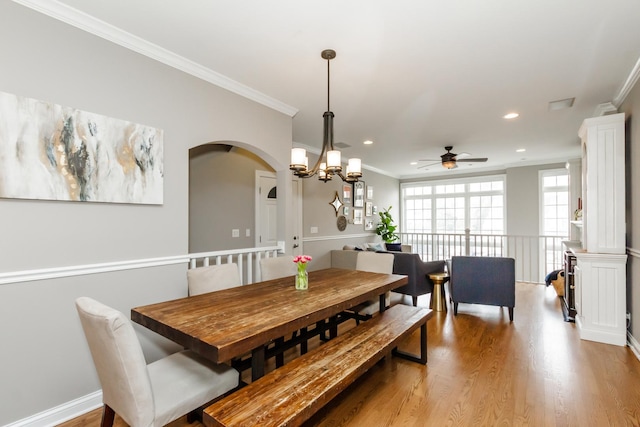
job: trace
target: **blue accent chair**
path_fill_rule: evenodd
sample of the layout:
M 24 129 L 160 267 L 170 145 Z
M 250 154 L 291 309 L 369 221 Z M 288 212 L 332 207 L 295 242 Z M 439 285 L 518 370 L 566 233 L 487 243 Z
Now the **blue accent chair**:
M 459 303 L 494 305 L 508 308 L 510 321 L 513 321 L 513 315 L 515 304 L 515 262 L 514 258 L 469 256 L 453 256 L 451 260 L 450 279 L 451 299 L 454 306 L 454 315 L 457 315 Z

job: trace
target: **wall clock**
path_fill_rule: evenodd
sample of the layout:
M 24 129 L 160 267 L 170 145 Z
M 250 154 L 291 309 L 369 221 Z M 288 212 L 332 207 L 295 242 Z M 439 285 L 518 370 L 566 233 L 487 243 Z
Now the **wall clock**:
M 341 215 L 340 215 L 337 220 L 337 227 L 339 231 L 344 231 L 346 228 L 347 224 L 347 220 L 345 216 Z

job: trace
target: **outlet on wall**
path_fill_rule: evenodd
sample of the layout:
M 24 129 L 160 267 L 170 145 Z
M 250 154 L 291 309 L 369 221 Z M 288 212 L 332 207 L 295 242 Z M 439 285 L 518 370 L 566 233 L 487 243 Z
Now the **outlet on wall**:
M 239 237 L 239 229 L 232 229 L 232 237 L 235 238 Z

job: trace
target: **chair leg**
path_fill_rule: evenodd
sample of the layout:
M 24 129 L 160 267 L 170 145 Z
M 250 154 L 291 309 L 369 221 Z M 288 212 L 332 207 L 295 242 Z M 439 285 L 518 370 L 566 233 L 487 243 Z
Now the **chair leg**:
M 105 404 L 103 408 L 103 410 L 101 422 L 101 427 L 112 427 L 114 422 L 115 413 L 114 410 L 107 405 Z
M 454 315 L 458 316 L 457 315 L 458 309 L 458 303 L 456 302 L 454 302 Z
M 419 296 L 412 296 L 412 300 L 414 308 L 415 307 L 417 307 L 418 297 Z
M 508 307 L 510 322 L 513 322 L 514 312 L 514 308 L 512 307 Z
M 197 421 L 200 422 L 202 422 L 202 418 L 201 413 L 197 410 L 193 410 L 187 414 L 187 421 L 190 425 L 191 424 Z

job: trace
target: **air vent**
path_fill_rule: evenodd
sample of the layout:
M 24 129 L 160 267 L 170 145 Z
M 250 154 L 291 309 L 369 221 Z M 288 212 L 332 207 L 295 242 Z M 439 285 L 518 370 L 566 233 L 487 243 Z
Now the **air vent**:
M 565 99 L 549 102 L 548 109 L 549 111 L 553 111 L 565 109 L 570 108 L 574 105 L 575 98 L 568 98 L 566 99 Z
M 350 145 L 343 142 L 338 142 L 333 144 L 335 146 L 333 147 L 343 149 L 352 147 Z

